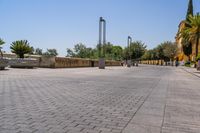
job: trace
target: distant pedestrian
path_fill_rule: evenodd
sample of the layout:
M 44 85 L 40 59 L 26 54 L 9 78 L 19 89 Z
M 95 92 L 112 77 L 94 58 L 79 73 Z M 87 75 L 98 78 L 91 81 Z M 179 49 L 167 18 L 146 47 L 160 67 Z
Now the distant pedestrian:
M 177 68 L 179 64 L 178 59 L 176 59 L 175 64 L 175 65 Z
M 124 66 L 124 61 L 122 61 L 121 64 L 121 66 Z

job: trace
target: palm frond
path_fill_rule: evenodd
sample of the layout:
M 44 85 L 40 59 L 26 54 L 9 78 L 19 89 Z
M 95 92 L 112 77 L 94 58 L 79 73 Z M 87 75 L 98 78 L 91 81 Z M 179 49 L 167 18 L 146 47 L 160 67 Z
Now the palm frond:
M 17 54 L 20 58 L 24 58 L 24 54 L 27 54 L 31 52 L 32 50 L 30 46 L 29 45 L 28 41 L 26 40 L 21 40 L 13 42 L 12 43 L 10 47 L 11 51 L 11 52 Z

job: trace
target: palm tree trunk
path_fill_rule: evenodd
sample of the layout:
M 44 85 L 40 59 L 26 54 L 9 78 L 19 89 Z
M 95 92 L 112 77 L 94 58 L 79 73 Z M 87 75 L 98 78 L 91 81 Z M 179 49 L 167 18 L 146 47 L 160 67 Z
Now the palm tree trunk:
M 190 56 L 191 55 L 186 56 L 188 57 L 188 61 L 190 62 L 191 61 Z
M 0 48 L 1 59 L 2 57 L 3 59 L 3 53 Z
M 198 50 L 199 38 L 199 33 L 197 34 L 196 47 L 196 58 L 198 55 Z M 197 64 L 195 62 L 195 68 L 197 68 Z
M 196 56 L 198 56 L 198 49 L 199 39 L 199 35 L 197 36 L 196 45 Z

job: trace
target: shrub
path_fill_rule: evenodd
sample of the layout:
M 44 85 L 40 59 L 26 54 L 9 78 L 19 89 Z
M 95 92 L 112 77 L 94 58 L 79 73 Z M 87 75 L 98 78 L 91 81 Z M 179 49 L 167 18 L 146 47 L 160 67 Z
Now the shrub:
M 27 54 L 32 52 L 32 49 L 29 45 L 28 41 L 26 40 L 20 40 L 18 41 L 12 42 L 11 47 L 10 45 L 11 52 L 17 54 L 19 58 L 24 58 L 24 54 Z
M 196 58 L 196 61 L 200 60 L 200 54 L 198 54 Z
M 188 61 L 186 62 L 185 62 L 184 66 L 189 67 L 190 67 L 191 63 Z
M 1 50 L 3 48 L 1 46 L 6 43 L 0 38 L 0 54 L 2 58 L 3 56 L 3 54 Z

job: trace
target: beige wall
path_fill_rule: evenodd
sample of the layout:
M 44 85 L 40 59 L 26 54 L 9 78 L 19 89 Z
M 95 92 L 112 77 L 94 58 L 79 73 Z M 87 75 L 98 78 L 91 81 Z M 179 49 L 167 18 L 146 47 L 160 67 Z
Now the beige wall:
M 59 57 L 50 57 L 46 56 L 30 55 L 26 55 L 26 57 L 37 59 L 39 62 L 39 66 L 37 67 L 48 68 L 66 68 L 83 67 L 97 67 L 98 65 L 98 60 L 92 59 L 87 59 L 75 58 Z M 106 61 L 106 66 L 120 66 L 121 61 Z M 18 57 L 14 54 L 4 54 L 4 57 L 11 58 L 15 58 Z
M 98 65 L 98 60 L 90 59 L 71 58 L 63 57 L 41 57 L 40 62 L 40 67 L 55 68 L 67 68 L 84 67 L 97 67 Z M 121 61 L 106 61 L 106 66 L 120 66 Z
M 164 65 L 165 61 L 164 63 L 164 60 L 143 60 L 145 61 L 140 61 L 141 64 L 145 64 L 154 65 Z
M 39 67 L 48 68 L 55 68 L 55 58 L 57 57 L 49 57 L 43 56 L 39 58 L 39 63 L 40 61 L 39 66 Z
M 9 58 L 17 58 L 16 54 L 3 53 L 3 56 Z

